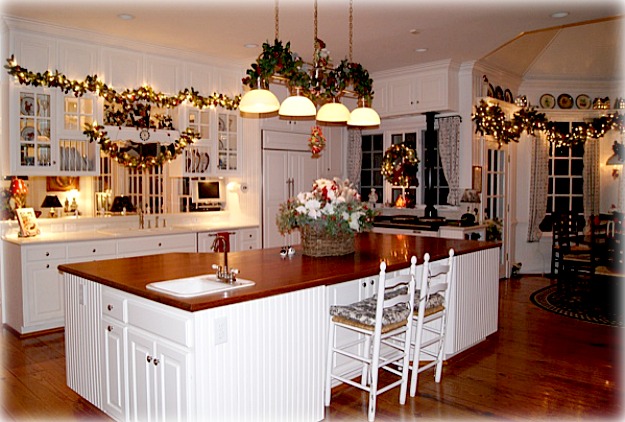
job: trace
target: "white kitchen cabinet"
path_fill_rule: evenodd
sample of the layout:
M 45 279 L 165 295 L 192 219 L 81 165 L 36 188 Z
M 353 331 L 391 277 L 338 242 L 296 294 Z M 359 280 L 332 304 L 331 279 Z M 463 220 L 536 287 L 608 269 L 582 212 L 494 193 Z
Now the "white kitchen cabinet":
M 131 327 L 128 332 L 128 369 L 129 403 L 129 420 L 136 421 L 153 421 L 157 420 L 176 421 L 184 421 L 188 420 L 187 391 L 187 385 L 191 378 L 188 369 L 190 358 L 190 353 L 182 348 L 160 342 L 156 337 Z
M 479 240 L 483 241 L 486 240 L 486 225 L 478 225 L 474 226 L 466 227 L 444 226 L 439 227 L 439 237 L 443 238 L 454 239 L 470 239 L 473 237 L 479 237 L 471 240 Z
M 175 252 L 196 252 L 197 250 L 195 233 L 185 233 L 183 234 L 171 234 L 159 236 L 149 236 L 119 239 L 117 242 L 117 247 L 118 257 L 127 257 Z
M 216 144 L 215 140 L 217 135 L 213 133 L 214 123 L 216 116 L 215 110 L 201 110 L 191 107 L 187 107 L 184 111 L 182 130 L 189 128 L 200 134 L 200 139 L 193 144 L 186 147 L 181 155 L 170 163 L 170 177 L 206 177 L 214 174 L 215 170 Z
M 237 242 L 237 246 L 236 250 L 239 251 L 251 250 L 260 248 L 260 237 L 259 228 L 249 228 L 245 229 L 241 229 L 236 232 L 238 237 Z
M 219 175 L 228 175 L 237 174 L 240 167 L 240 153 L 239 140 L 240 126 L 238 112 L 234 111 L 219 111 L 217 115 L 218 119 L 217 125 L 217 157 L 215 173 Z
M 123 323 L 104 317 L 101 323 L 101 335 L 102 339 L 101 346 L 101 374 L 102 410 L 116 420 L 124 420 L 125 416 L 128 412 L 127 405 L 128 405 L 126 380 L 127 378 L 125 361 L 127 339 L 126 341 L 127 329 Z
M 416 114 L 431 111 L 452 111 L 457 109 L 457 69 L 447 60 L 427 65 L 426 67 L 396 70 L 376 75 L 376 94 L 378 93 L 377 87 L 380 87 L 379 94 L 376 98 L 374 107 L 382 117 L 387 117 Z
M 322 152 L 320 157 L 321 163 L 321 176 L 325 178 L 332 179 L 336 177 L 343 179 L 345 171 L 344 161 L 346 146 L 347 134 L 345 129 L 341 127 L 322 127 L 323 132 L 326 137 L 326 147 Z
M 300 244 L 299 233 L 292 233 L 287 240 L 279 233 L 275 221 L 280 205 L 288 199 L 304 191 L 310 191 L 313 183 L 320 175 L 320 165 L 319 160 L 311 158 L 309 151 L 301 149 L 307 147 L 307 137 L 301 134 L 265 131 L 263 143 L 263 248 L 284 246 L 285 242 L 290 245 Z M 292 150 L 278 149 L 286 147 Z
M 109 259 L 115 258 L 117 253 L 117 240 L 109 239 L 104 240 L 97 240 L 74 242 L 67 243 L 67 262 L 78 262 L 98 260 Z
M 5 273 L 7 278 L 5 285 L 5 295 L 6 323 L 21 334 L 60 327 L 64 325 L 64 295 L 62 278 L 57 269 L 58 265 L 66 262 L 66 253 L 65 246 L 57 244 L 20 246 L 5 241 L 4 248 Z
M 132 51 L 106 47 L 103 47 L 101 51 L 101 61 L 102 65 L 101 70 L 101 77 L 108 85 L 113 87 L 118 90 L 130 89 L 131 90 L 139 87 L 143 85 L 143 69 L 144 63 L 143 54 Z

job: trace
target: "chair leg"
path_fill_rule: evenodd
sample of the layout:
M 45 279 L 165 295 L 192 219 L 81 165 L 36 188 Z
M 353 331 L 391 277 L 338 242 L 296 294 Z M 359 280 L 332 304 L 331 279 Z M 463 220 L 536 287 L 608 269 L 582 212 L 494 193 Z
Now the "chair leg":
M 373 422 L 375 418 L 376 409 L 377 403 L 377 389 L 379 365 L 380 351 L 380 342 L 374 342 L 371 358 L 370 373 L 371 379 L 369 399 L 368 414 L 368 421 Z
M 410 384 L 410 396 L 415 398 L 417 388 L 419 368 L 420 354 L 420 346 L 422 342 L 422 336 L 423 328 L 422 323 L 418 323 L 416 331 L 415 336 L 413 361 L 412 368 L 412 374 Z
M 363 361 L 362 365 L 361 376 L 361 385 L 364 386 L 371 382 L 370 376 L 372 369 L 370 365 Z M 370 356 L 372 352 L 371 351 L 371 340 L 370 336 L 366 336 L 363 346 L 363 350 L 362 355 L 365 356 Z
M 331 397 L 331 384 L 332 376 L 331 378 L 332 368 L 332 363 L 335 333 L 336 326 L 331 322 L 330 323 L 327 346 L 328 350 L 326 362 L 326 368 L 325 391 L 325 405 L 326 407 L 330 405 Z
M 404 405 L 406 401 L 408 386 L 409 375 L 411 339 L 411 332 L 409 329 L 405 334 L 404 355 L 402 365 L 402 380 L 399 399 L 400 405 Z

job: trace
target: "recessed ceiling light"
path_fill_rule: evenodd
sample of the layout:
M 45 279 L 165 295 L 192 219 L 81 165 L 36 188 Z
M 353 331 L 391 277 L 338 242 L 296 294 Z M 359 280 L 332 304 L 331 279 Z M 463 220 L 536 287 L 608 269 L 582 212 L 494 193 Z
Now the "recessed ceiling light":
M 136 17 L 132 16 L 134 15 L 128 14 L 123 13 L 116 16 L 119 16 L 117 17 L 123 20 L 132 20 Z
M 569 12 L 563 11 L 559 12 L 557 12 L 552 14 L 551 17 L 554 18 L 563 18 L 569 15 Z
M 419 33 L 420 32 L 416 29 L 411 29 L 409 32 L 414 35 L 418 35 Z
M 254 48 L 258 47 L 258 44 L 254 43 L 248 43 L 244 44 L 244 47 L 247 48 Z
M 415 52 L 422 53 L 426 52 L 429 50 L 426 48 L 417 48 L 416 47 Z

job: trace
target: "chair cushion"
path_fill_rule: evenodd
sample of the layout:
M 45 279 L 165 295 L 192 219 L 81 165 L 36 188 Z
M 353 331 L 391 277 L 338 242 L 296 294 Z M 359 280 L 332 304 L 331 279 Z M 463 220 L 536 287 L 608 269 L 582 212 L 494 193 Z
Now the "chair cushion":
M 359 327 L 372 330 L 375 324 L 375 318 L 377 299 L 377 294 L 361 301 L 347 305 L 334 305 L 330 307 L 330 315 L 334 317 L 333 321 L 359 326 Z M 409 310 L 402 304 L 398 304 L 383 311 L 382 322 L 382 327 L 394 327 L 403 325 L 409 315 Z M 426 315 L 433 312 L 437 312 L 443 308 L 444 298 L 438 293 L 431 296 L 426 304 Z M 401 287 L 384 293 L 387 300 L 405 292 L 407 287 Z M 418 304 L 415 304 L 415 312 L 418 312 Z M 415 297 L 419 298 L 419 290 L 417 290 Z

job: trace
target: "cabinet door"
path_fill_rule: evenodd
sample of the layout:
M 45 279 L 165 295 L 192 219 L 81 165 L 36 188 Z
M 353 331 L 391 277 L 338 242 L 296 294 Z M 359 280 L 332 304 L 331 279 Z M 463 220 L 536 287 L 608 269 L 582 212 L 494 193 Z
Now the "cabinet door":
M 64 298 L 63 279 L 57 268 L 58 265 L 65 263 L 65 261 L 42 261 L 26 264 L 26 288 L 25 295 L 27 303 L 27 308 L 25 311 L 25 326 L 45 323 L 47 328 L 62 327 L 64 324 Z
M 124 325 L 105 318 L 101 323 L 102 331 L 102 359 L 101 372 L 102 388 L 102 406 L 104 411 L 109 415 L 116 420 L 125 420 L 127 412 L 126 406 L 127 402 L 125 359 L 126 354 L 125 343 L 126 329 Z
M 234 112 L 218 112 L 218 134 L 216 170 L 216 174 L 236 174 L 239 168 L 240 157 L 238 140 L 239 128 L 239 124 L 238 113 Z
M 157 399 L 158 407 L 158 419 L 165 421 L 178 421 L 183 422 L 187 420 L 189 411 L 187 385 L 191 383 L 192 378 L 192 371 L 189 370 L 190 360 L 190 353 L 182 349 L 168 346 L 158 343 L 156 357 L 152 362 L 157 373 L 158 391 L 159 395 Z
M 400 78 L 388 81 L 388 114 L 394 115 L 412 113 L 418 108 L 417 87 L 416 80 L 412 77 L 407 78 Z
M 128 328 L 128 376 L 129 398 L 129 420 L 134 421 L 152 421 L 157 419 L 157 405 L 156 401 L 158 396 L 157 392 L 156 373 L 153 363 L 155 345 L 152 337 L 142 333 L 142 332 Z
M 263 153 L 263 248 L 283 246 L 284 242 L 283 238 L 278 231 L 276 226 L 275 219 L 279 209 L 280 204 L 286 201 L 290 193 L 290 179 L 288 162 L 289 158 L 286 151 L 266 150 Z
M 11 169 L 15 174 L 38 175 L 52 175 L 58 168 L 57 150 L 53 147 L 55 136 L 52 107 L 54 99 L 54 95 L 51 90 L 30 87 L 24 88 L 14 87 L 12 101 L 11 136 L 12 140 L 11 144 Z
M 344 150 L 346 142 L 343 140 L 347 135 L 344 128 L 336 127 L 328 127 L 323 129 L 326 136 L 326 149 L 322 152 L 321 163 L 321 175 L 326 178 L 333 179 L 334 177 L 343 178 L 344 168 Z

